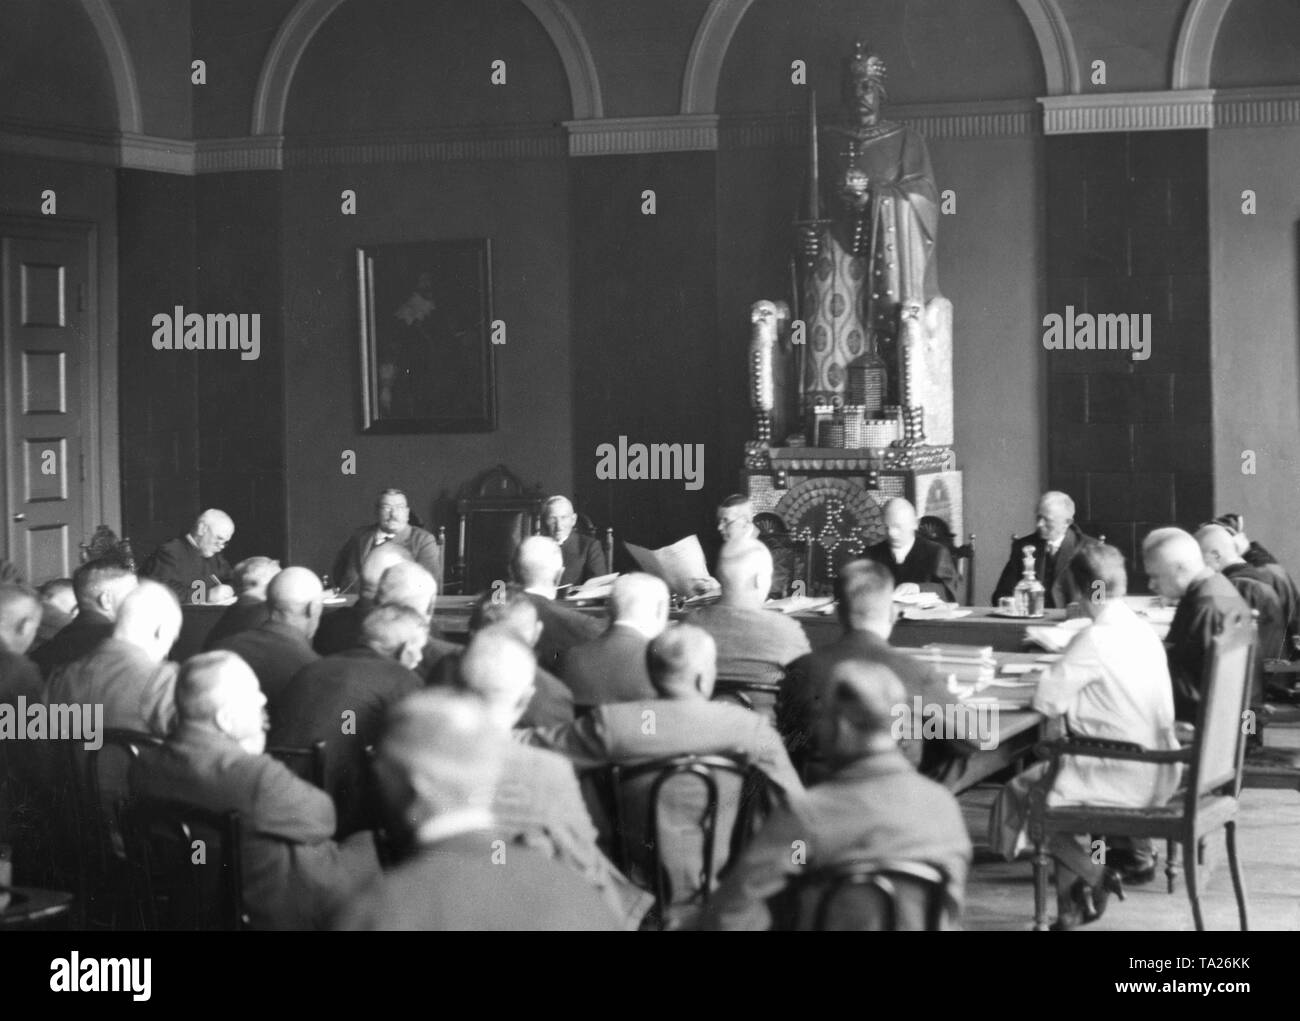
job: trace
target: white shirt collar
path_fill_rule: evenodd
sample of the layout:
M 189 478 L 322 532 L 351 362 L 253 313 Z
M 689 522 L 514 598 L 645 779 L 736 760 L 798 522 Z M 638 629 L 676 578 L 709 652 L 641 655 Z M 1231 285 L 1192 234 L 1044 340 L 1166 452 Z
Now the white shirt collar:
M 557 587 L 533 586 L 535 587 L 527 587 L 523 590 L 528 593 L 534 594 L 549 600 L 555 600 L 557 593 Z
M 645 631 L 641 626 L 631 621 L 619 620 L 615 620 L 611 625 L 615 627 L 621 626 L 633 630 L 648 640 L 652 640 L 654 636 Z
M 494 821 L 491 811 L 485 808 L 468 808 L 445 813 L 433 817 L 421 824 L 416 831 L 417 842 L 422 845 L 432 844 L 460 834 L 492 828 Z

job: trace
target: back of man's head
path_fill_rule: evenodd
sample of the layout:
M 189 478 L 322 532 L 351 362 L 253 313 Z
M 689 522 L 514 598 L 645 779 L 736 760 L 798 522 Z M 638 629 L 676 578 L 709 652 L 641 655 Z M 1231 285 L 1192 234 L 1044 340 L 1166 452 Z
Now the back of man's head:
M 721 603 L 738 608 L 760 609 L 766 601 L 771 589 L 773 566 L 772 556 L 766 546 L 756 540 L 741 543 L 732 549 L 724 549 L 718 560 L 717 573 L 722 592 Z
M 670 602 L 670 595 L 667 585 L 660 579 L 647 573 L 633 572 L 619 577 L 613 584 L 607 608 L 611 621 L 632 625 L 649 639 L 661 634 L 668 622 Z
M 0 584 L 0 650 L 19 655 L 26 653 L 34 640 L 42 618 L 41 602 L 36 593 L 23 586 L 12 584 Z
M 251 754 L 260 754 L 265 744 L 264 697 L 252 668 L 237 654 L 222 649 L 196 655 L 186 660 L 179 669 L 174 694 L 178 724 L 215 728 L 238 742 Z
M 234 568 L 234 587 L 238 596 L 265 601 L 268 584 L 281 570 L 280 561 L 264 556 L 253 556 L 240 561 Z
M 648 644 L 646 655 L 647 668 L 652 684 L 661 696 L 668 699 L 709 699 L 712 695 L 716 678 L 716 642 L 706 630 L 690 624 L 674 624 Z
M 553 539 L 539 535 L 526 537 L 515 550 L 511 566 L 514 579 L 525 588 L 552 588 L 557 585 L 563 569 L 563 555 L 558 543 Z
M 115 621 L 113 633 L 114 638 L 131 644 L 142 650 L 154 661 L 163 662 L 179 634 L 182 621 L 180 605 L 170 588 L 150 580 L 141 580 L 122 602 Z
M 820 746 L 827 749 L 830 760 L 841 763 L 894 747 L 892 728 L 896 713 L 907 708 L 907 690 L 896 674 L 886 666 L 859 660 L 843 660 L 832 669 L 830 680 L 832 697 L 823 703 L 818 721 Z
M 360 628 L 360 643 L 387 658 L 395 660 L 411 670 L 419 663 L 429 636 L 429 624 L 424 616 L 407 607 L 391 604 L 375 606 L 366 613 Z
M 1067 567 L 1078 591 L 1091 603 L 1120 598 L 1127 593 L 1127 573 L 1122 552 L 1113 546 L 1099 542 L 1087 542 L 1075 554 Z
M 323 588 L 320 579 L 310 569 L 294 566 L 280 571 L 271 581 L 267 589 L 267 602 L 271 619 L 291 627 L 310 639 L 317 630 L 323 607 Z
M 1238 549 L 1235 537 L 1222 524 L 1210 523 L 1201 526 L 1194 535 L 1206 565 L 1217 571 L 1222 572 L 1224 568 L 1244 561 Z
M 117 558 L 102 558 L 79 565 L 73 576 L 73 585 L 80 612 L 111 621 L 115 619 L 122 601 L 128 593 L 135 588 L 138 580 L 134 572 Z
M 413 693 L 390 710 L 376 757 L 376 774 L 391 815 L 417 827 L 430 820 L 453 812 L 489 811 L 504 768 L 509 739 L 478 696 L 433 688 Z
M 399 563 L 412 561 L 413 557 L 405 547 L 394 541 L 378 546 L 369 553 L 362 563 L 360 571 L 360 598 L 373 602 L 380 582 L 384 573 L 393 566 Z
M 1181 598 L 1193 580 L 1207 568 L 1199 545 L 1194 537 L 1179 528 L 1160 528 L 1149 533 L 1143 543 L 1143 556 L 1145 568 L 1154 588 L 1167 599 Z
M 527 708 L 533 694 L 536 671 L 536 662 L 532 650 L 508 627 L 498 624 L 486 627 L 474 634 L 459 661 L 459 678 L 463 687 L 483 699 L 492 714 L 506 731 L 514 726 Z
M 893 600 L 895 585 L 892 574 L 886 566 L 869 559 L 858 559 L 849 562 L 839 569 L 834 585 L 838 612 L 843 627 L 847 630 L 871 631 L 887 639 L 893 626 Z
M 480 597 L 471 615 L 469 626 L 472 633 L 494 624 L 500 624 L 509 628 L 523 641 L 531 647 L 535 646 L 541 635 L 542 625 L 536 608 L 529 596 L 519 584 L 494 585 L 493 589 Z
M 419 564 L 412 562 L 401 562 L 387 569 L 382 576 L 376 591 L 375 600 L 378 604 L 391 604 L 404 606 L 417 612 L 430 621 L 433 617 L 437 594 L 437 582 L 433 575 Z

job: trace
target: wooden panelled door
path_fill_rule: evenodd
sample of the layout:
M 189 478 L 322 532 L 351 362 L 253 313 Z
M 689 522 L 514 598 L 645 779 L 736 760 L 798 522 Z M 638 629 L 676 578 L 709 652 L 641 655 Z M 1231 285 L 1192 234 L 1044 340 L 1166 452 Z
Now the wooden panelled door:
M 0 222 L 0 256 L 3 278 L 0 290 L 0 325 L 3 353 L 4 496 L 7 527 L 7 555 L 31 585 L 70 574 L 79 561 L 78 546 L 89 537 L 87 523 L 85 377 L 87 347 L 96 318 L 89 302 L 87 237 L 60 228 L 21 230 Z

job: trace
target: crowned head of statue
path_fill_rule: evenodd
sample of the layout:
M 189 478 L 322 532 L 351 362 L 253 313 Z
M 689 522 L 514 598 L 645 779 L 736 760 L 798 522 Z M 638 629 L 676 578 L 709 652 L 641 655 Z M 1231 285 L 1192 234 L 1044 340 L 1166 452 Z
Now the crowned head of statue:
M 853 118 L 860 127 L 874 127 L 880 119 L 882 104 L 886 97 L 886 65 L 880 56 L 867 52 L 866 42 L 860 40 L 855 43 L 852 55 L 846 60 L 843 82 L 844 101 L 852 113 Z

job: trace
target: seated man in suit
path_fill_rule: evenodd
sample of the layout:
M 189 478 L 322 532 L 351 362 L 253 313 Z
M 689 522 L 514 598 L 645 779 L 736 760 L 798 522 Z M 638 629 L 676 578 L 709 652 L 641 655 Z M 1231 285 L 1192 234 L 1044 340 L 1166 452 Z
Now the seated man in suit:
M 1037 509 L 1037 529 L 1035 533 L 1013 540 L 1010 556 L 1002 572 L 992 597 L 992 604 L 996 606 L 1002 597 L 1011 597 L 1024 572 L 1023 559 L 1026 546 L 1034 546 L 1035 575 L 1045 588 L 1045 607 L 1061 609 L 1072 603 L 1082 602 L 1089 594 L 1075 591 L 1067 567 L 1075 552 L 1087 541 L 1094 541 L 1074 524 L 1075 505 L 1073 499 L 1063 492 L 1049 491 L 1041 496 Z
M 1249 538 L 1244 531 L 1244 523 L 1241 513 L 1229 512 L 1216 517 L 1215 522 L 1226 528 L 1233 537 L 1238 552 L 1249 565 L 1256 567 L 1267 567 L 1278 563 L 1275 557 L 1259 543 Z
M 1212 640 L 1229 614 L 1240 613 L 1250 620 L 1250 608 L 1227 579 L 1206 566 L 1199 545 L 1190 534 L 1178 528 L 1163 528 L 1152 531 L 1143 541 L 1143 559 L 1150 587 L 1169 603 L 1177 603 L 1177 609 L 1165 641 L 1174 696 L 1175 714 L 1178 720 L 1194 724 L 1201 697 L 1201 689 Z
M 11 707 L 17 712 L 22 705 L 20 720 L 25 718 L 26 707 L 42 701 L 42 681 L 38 667 L 25 655 L 35 638 L 41 621 L 41 604 L 36 594 L 22 585 L 0 582 L 0 706 Z M 37 807 L 41 800 L 37 792 L 45 783 L 49 741 L 0 740 L 0 839 L 19 846 L 19 862 L 33 851 L 25 842 L 32 836 L 30 827 L 17 824 L 27 813 L 26 806 Z
M 224 639 L 233 635 L 259 626 L 268 619 L 267 590 L 271 581 L 282 569 L 278 560 L 262 556 L 255 556 L 239 562 L 234 569 L 234 589 L 236 593 L 236 602 L 226 609 L 209 634 L 205 642 L 205 649 L 211 649 Z
M 597 835 L 571 763 L 559 753 L 513 741 L 507 753 L 504 774 L 496 792 L 492 808 L 497 827 L 515 842 L 540 850 L 584 876 L 601 893 L 608 907 L 634 931 L 653 900 L 618 873 L 597 847 Z M 460 679 L 467 690 L 480 697 L 503 731 L 517 727 L 532 697 L 536 665 L 531 650 L 504 625 L 493 625 L 476 632 L 460 662 Z
M 342 548 L 334 565 L 334 578 L 340 592 L 346 593 L 360 582 L 362 565 L 372 550 L 393 543 L 405 549 L 414 561 L 420 564 L 436 578 L 441 575 L 441 553 L 436 537 L 424 529 L 410 523 L 410 509 L 406 494 L 398 489 L 386 489 L 380 494 L 376 504 L 376 523 L 365 526 L 355 531 Z
M 111 558 L 89 561 L 79 566 L 72 576 L 78 611 L 74 619 L 32 654 L 32 658 L 47 679 L 55 668 L 81 658 L 110 636 L 121 604 L 138 583 L 137 575 L 119 560 Z
M 313 642 L 314 649 L 323 656 L 341 652 L 354 647 L 359 639 L 361 623 L 367 613 L 376 603 L 378 587 L 385 572 L 395 564 L 414 561 L 407 548 L 395 543 L 387 543 L 371 550 L 362 563 L 360 578 L 360 593 L 356 602 L 351 606 L 339 609 L 323 617 Z
M 1254 703 L 1263 701 L 1265 661 L 1285 658 L 1290 620 L 1282 601 L 1284 594 L 1290 604 L 1291 591 L 1278 587 L 1283 579 L 1266 568 L 1252 567 L 1239 555 L 1232 536 L 1219 524 L 1206 524 L 1194 534 L 1206 566 L 1226 577 L 1252 610 L 1256 612 L 1257 639 L 1252 696 Z
M 563 571 L 563 558 L 559 546 L 554 540 L 544 536 L 529 536 L 518 545 L 512 560 L 512 575 L 533 603 L 542 626 L 542 633 L 536 644 L 539 663 L 548 671 L 556 671 L 560 656 L 568 649 L 598 636 L 603 631 L 597 620 L 557 601 L 556 596 L 559 579 Z
M 172 589 L 182 603 L 207 603 L 220 602 L 232 597 L 234 592 L 229 583 L 233 580 L 233 570 L 222 553 L 234 534 L 235 526 L 229 515 L 219 509 L 207 509 L 199 516 L 190 532 L 163 544 L 156 549 L 140 574 L 158 581 Z
M 507 733 L 477 697 L 445 691 L 422 691 L 403 701 L 391 712 L 376 757 L 376 773 L 391 819 L 412 831 L 416 849 L 408 859 L 350 900 L 335 922 L 336 929 L 448 931 L 571 930 L 616 931 L 622 927 L 591 883 L 573 870 L 526 846 L 504 846 L 490 809 L 504 772 L 510 741 Z
M 1153 629 L 1124 602 L 1128 580 L 1121 551 L 1094 541 L 1077 552 L 1070 565 L 1078 589 L 1091 595 L 1081 604 L 1093 623 L 1074 637 L 1060 660 L 1048 667 L 1034 693 L 1033 708 L 1051 718 L 1064 717 L 1069 733 L 1082 738 L 1135 743 L 1150 751 L 1173 751 L 1179 747 L 1174 726 L 1174 703 L 1164 651 Z M 1115 760 L 1064 756 L 1048 797 L 1048 805 L 1091 804 L 1137 808 L 1163 805 L 1177 788 L 1182 768 L 1175 763 L 1159 766 Z M 1123 891 L 1118 871 L 1119 854 L 1102 863 L 1093 859 L 1091 841 L 1082 835 L 1051 835 L 1047 844 L 1057 864 L 1058 918 L 1053 928 L 1066 929 L 1099 919 L 1112 892 Z M 1046 777 L 1048 763 L 1039 763 L 1010 781 L 999 796 L 989 820 L 989 845 L 1011 860 L 1028 844 L 1024 833 L 1031 789 Z M 1145 881 L 1155 876 L 1154 859 L 1149 840 L 1124 840 L 1122 849 Z M 1120 842 L 1107 837 L 1108 853 Z
M 937 593 L 945 602 L 956 602 L 957 572 L 949 550 L 941 544 L 917 534 L 917 515 L 911 503 L 903 498 L 892 498 L 885 504 L 883 516 L 888 538 L 866 549 L 865 555 L 889 568 L 897 586 L 895 595 L 908 596 L 924 592 Z
M 25 695 L 30 702 L 40 700 L 41 678 L 37 666 L 24 655 L 33 643 L 41 622 L 41 604 L 36 594 L 21 585 L 0 582 L 0 703 L 15 705 L 17 695 Z
M 948 923 L 958 921 L 973 851 L 960 808 L 951 792 L 917 773 L 896 748 L 892 733 L 897 707 L 906 703 L 906 691 L 897 677 L 882 664 L 843 660 L 833 668 L 829 696 L 819 705 L 816 728 L 833 770 L 827 780 L 810 788 L 802 801 L 774 811 L 703 912 L 702 929 L 747 930 L 812 928 L 817 903 L 825 889 L 787 890 L 792 880 L 807 871 L 848 860 L 921 863 L 937 868 L 946 879 L 945 896 Z M 925 905 L 904 895 L 900 897 L 896 928 L 925 929 Z M 867 916 L 840 918 L 833 908 L 831 927 L 878 927 L 882 920 Z M 805 848 L 802 857 L 791 849 Z
M 377 876 L 379 868 L 372 834 L 366 832 L 341 843 L 334 843 L 335 813 L 329 795 L 296 776 L 284 765 L 265 754 L 265 698 L 252 671 L 238 656 L 222 650 L 192 656 L 181 668 L 175 691 L 176 729 L 160 752 L 140 758 L 131 771 L 131 787 L 139 797 L 182 801 L 213 812 L 239 811 L 242 824 L 244 901 L 254 928 L 283 930 L 320 928 L 357 887 Z
M 57 578 L 42 584 L 37 591 L 42 606 L 42 619 L 30 651 L 42 645 L 70 623 L 77 614 L 78 608 L 75 589 L 71 578 Z
M 323 590 L 319 577 L 304 567 L 289 567 L 279 572 L 272 580 L 267 590 L 268 620 L 258 627 L 235 634 L 217 643 L 215 647 L 238 654 L 253 670 L 272 708 L 292 678 L 304 667 L 320 659 L 310 644 L 320 622 L 323 604 Z
M 404 606 L 420 614 L 428 626 L 429 634 L 420 662 L 414 669 L 422 682 L 427 683 L 437 665 L 444 657 L 460 653 L 463 647 L 438 636 L 434 619 L 437 595 L 437 581 L 429 572 L 415 562 L 400 562 L 388 568 L 381 578 L 375 596 L 375 604 Z
M 719 602 L 693 610 L 686 620 L 710 633 L 717 647 L 717 676 L 724 680 L 778 684 L 788 664 L 811 651 L 801 623 L 789 616 L 764 607 L 771 586 L 772 558 L 766 547 L 752 539 L 735 546 L 725 549 L 719 560 L 717 573 L 722 588 Z M 750 696 L 755 709 L 771 714 L 775 700 L 773 695 Z
M 421 685 L 414 672 L 428 635 L 428 624 L 420 614 L 404 606 L 386 605 L 372 608 L 364 618 L 360 646 L 309 664 L 299 671 L 269 706 L 271 722 L 270 741 L 272 746 L 308 747 L 318 740 L 326 741 L 325 786 L 335 801 L 339 837 L 374 827 L 373 805 L 368 804 L 366 748 L 378 742 L 386 710 Z
M 542 629 L 534 601 L 516 584 L 482 595 L 472 614 L 469 624 L 471 636 L 492 625 L 505 626 L 529 648 L 535 649 Z M 534 672 L 532 696 L 519 725 L 523 727 L 555 726 L 570 722 L 574 719 L 574 698 L 568 687 L 538 663 Z M 428 677 L 428 685 L 432 687 L 464 687 L 460 674 L 460 650 L 456 650 L 440 658 Z
M 887 566 L 871 559 L 856 559 L 841 567 L 835 580 L 837 610 L 844 633 L 840 639 L 796 660 L 787 670 L 777 698 L 777 724 L 793 760 L 807 780 L 826 775 L 828 754 L 813 743 L 815 720 L 832 690 L 831 677 L 837 665 L 846 661 L 880 664 L 889 668 L 903 683 L 909 705 L 919 695 L 925 704 L 945 704 L 950 700 L 945 681 L 911 654 L 892 647 L 888 641 L 894 622 L 894 579 Z M 947 742 L 904 739 L 899 748 L 914 765 L 922 764 L 925 774 L 938 778 L 951 769 L 960 770 L 962 761 Z
M 646 656 L 657 699 L 601 705 L 569 726 L 533 730 L 530 739 L 534 744 L 564 753 L 579 772 L 617 764 L 633 764 L 682 755 L 725 755 L 757 768 L 770 782 L 777 803 L 799 797 L 804 790 L 777 733 L 760 715 L 726 701 L 711 701 L 716 673 L 716 647 L 708 632 L 688 624 L 676 624 L 650 643 Z M 688 779 L 669 781 L 662 796 L 660 856 L 670 877 L 672 905 L 679 907 L 699 897 L 702 850 L 698 821 L 703 810 L 702 785 Z M 652 882 L 645 823 L 650 776 L 634 782 L 624 822 L 636 877 L 644 886 Z M 729 837 L 739 809 L 742 792 L 737 778 L 719 775 L 720 804 L 713 875 L 725 865 L 730 847 Z M 617 838 L 602 819 L 602 832 L 610 847 Z
M 655 698 L 645 661 L 646 646 L 667 627 L 669 616 L 669 590 L 661 579 L 645 573 L 631 573 L 620 576 L 614 583 L 607 608 L 611 623 L 603 635 L 565 651 L 561 659 L 560 676 L 573 694 L 575 703 L 580 706 Z
M 542 506 L 541 515 L 542 534 L 555 540 L 560 546 L 564 564 L 560 582 L 560 586 L 580 584 L 590 579 L 609 573 L 608 562 L 602 545 L 595 537 L 583 535 L 576 530 L 577 516 L 570 501 L 564 496 L 556 495 L 547 499 Z

